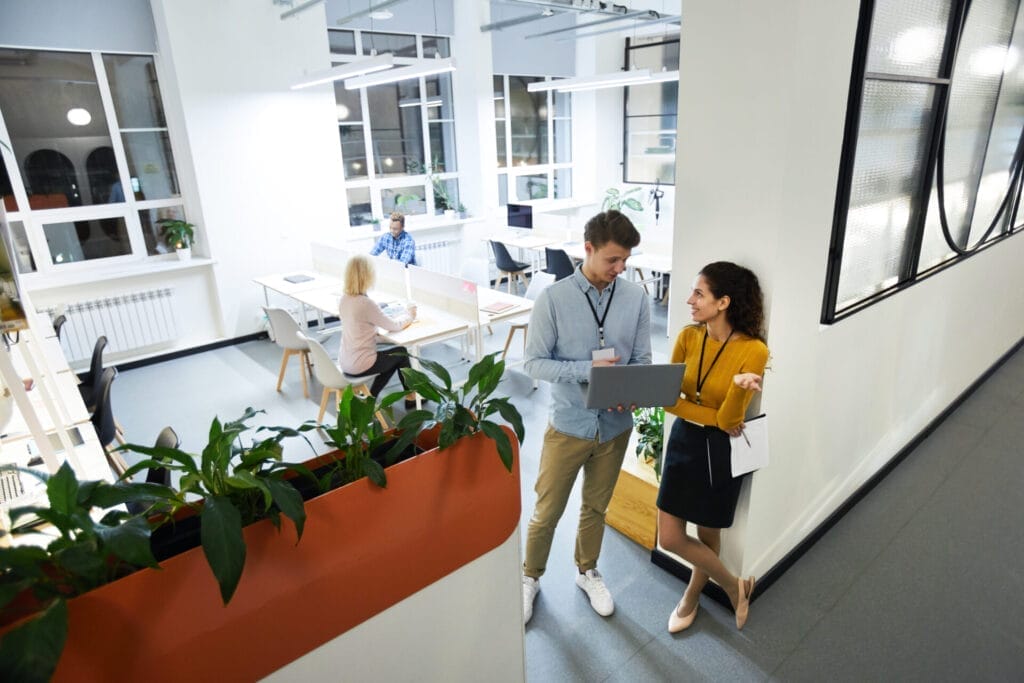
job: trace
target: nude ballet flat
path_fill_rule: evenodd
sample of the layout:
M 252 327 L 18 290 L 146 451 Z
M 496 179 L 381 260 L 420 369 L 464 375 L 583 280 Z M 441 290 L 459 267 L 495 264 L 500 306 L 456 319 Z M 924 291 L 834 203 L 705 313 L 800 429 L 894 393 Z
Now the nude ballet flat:
M 737 629 L 741 630 L 746 622 L 748 617 L 749 605 L 749 600 L 754 590 L 755 584 L 755 580 L 752 575 L 745 582 L 743 578 L 738 578 L 739 599 L 735 611 L 735 617 Z
M 672 610 L 668 622 L 668 631 L 673 634 L 685 630 L 691 626 L 694 621 L 700 604 L 696 605 L 691 613 L 683 617 L 678 617 L 678 610 L 682 603 L 682 599 L 679 604 Z

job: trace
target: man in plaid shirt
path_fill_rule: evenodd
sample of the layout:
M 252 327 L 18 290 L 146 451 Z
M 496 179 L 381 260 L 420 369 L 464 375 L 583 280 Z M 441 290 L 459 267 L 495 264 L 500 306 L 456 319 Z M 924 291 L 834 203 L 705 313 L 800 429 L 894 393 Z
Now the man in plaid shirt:
M 411 235 L 404 231 L 405 216 L 399 212 L 393 212 L 390 217 L 390 234 L 382 236 L 369 254 L 376 256 L 385 251 L 389 258 L 400 261 L 406 265 L 416 265 L 415 256 L 415 243 Z

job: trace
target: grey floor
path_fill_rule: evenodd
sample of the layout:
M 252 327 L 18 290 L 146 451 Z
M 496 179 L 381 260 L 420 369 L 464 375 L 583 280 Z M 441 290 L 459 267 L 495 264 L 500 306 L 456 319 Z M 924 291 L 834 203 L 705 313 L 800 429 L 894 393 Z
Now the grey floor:
M 1024 488 L 1024 419 L 1024 354 L 1023 350 L 1010 359 L 940 427 L 754 603 L 746 629 L 736 632 L 731 612 L 704 598 L 694 627 L 675 637 L 666 632 L 665 623 L 685 584 L 651 563 L 647 552 L 613 530 L 607 529 L 600 566 L 616 601 L 616 613 L 606 620 L 595 614 L 574 582 L 573 550 L 578 487 L 559 528 L 526 638 L 528 679 L 532 682 L 562 681 L 839 680 L 1024 680 L 1024 571 L 1024 528 L 1018 508 Z M 269 341 L 255 341 L 121 373 L 114 387 L 114 410 L 131 440 L 150 444 L 163 425 L 174 425 L 188 450 L 202 448 L 211 417 L 234 418 L 248 405 L 266 410 L 259 423 L 293 425 L 316 416 L 316 402 L 302 397 L 296 368 L 290 368 L 282 394 L 273 390 L 281 352 Z M 525 415 L 527 434 L 522 450 L 523 531 L 535 499 L 533 489 L 548 400 L 546 385 L 533 390 L 531 381 L 512 369 L 501 386 Z M 447 365 L 457 377 L 467 369 L 456 346 L 436 345 L 424 354 Z M 655 360 L 663 360 L 667 349 L 664 307 L 653 306 Z M 485 341 L 488 351 L 502 348 L 508 327 L 499 324 Z M 301 458 L 310 447 L 293 442 L 286 452 Z M 517 338 L 512 354 L 522 352 Z

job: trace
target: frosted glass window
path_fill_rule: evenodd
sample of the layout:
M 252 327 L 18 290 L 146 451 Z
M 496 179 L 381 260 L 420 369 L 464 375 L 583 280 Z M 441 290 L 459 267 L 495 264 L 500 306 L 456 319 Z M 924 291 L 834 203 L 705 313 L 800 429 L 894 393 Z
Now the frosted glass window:
M 928 134 L 931 124 L 935 85 L 881 81 L 868 81 L 865 86 L 842 260 L 837 301 L 838 309 L 897 283 L 906 252 L 912 197 L 923 173 L 928 151 Z
M 950 10 L 950 0 L 885 0 L 875 4 L 868 55 L 867 71 L 928 77 L 936 77 L 938 73 Z

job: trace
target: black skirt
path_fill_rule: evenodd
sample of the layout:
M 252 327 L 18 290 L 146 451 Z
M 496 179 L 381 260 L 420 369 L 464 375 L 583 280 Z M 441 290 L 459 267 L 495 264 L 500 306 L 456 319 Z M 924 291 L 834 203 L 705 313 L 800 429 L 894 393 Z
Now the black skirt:
M 730 436 L 716 427 L 698 425 L 679 418 L 673 424 L 666 451 L 657 503 L 658 508 L 674 516 L 703 527 L 716 528 L 729 528 L 733 523 L 734 515 L 744 475 L 732 478 L 730 461 L 731 453 Z

